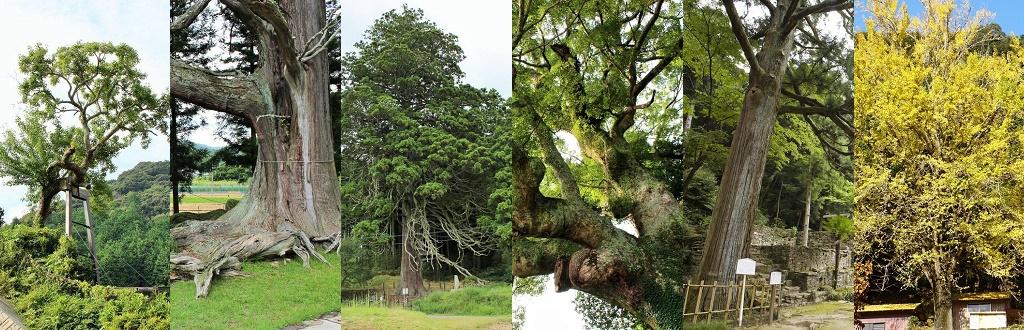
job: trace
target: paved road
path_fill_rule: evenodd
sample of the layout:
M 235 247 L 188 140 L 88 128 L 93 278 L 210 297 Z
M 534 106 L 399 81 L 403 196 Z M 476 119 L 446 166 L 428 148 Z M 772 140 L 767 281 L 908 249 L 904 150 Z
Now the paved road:
M 331 313 L 315 320 L 307 321 L 301 325 L 289 326 L 281 330 L 336 330 L 341 329 L 340 322 L 340 318 L 338 313 Z
M 4 300 L 0 297 L 0 330 L 25 330 L 25 328 L 20 320 L 15 313 L 12 307 Z

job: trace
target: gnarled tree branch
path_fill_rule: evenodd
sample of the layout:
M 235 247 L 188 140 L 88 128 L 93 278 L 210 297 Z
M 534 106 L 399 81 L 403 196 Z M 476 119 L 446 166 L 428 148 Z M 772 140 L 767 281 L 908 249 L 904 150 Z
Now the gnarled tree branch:
M 173 97 L 198 105 L 206 109 L 232 114 L 252 120 L 266 106 L 254 80 L 247 76 L 227 75 L 219 74 L 187 64 L 181 60 L 171 59 L 171 74 L 170 91 Z

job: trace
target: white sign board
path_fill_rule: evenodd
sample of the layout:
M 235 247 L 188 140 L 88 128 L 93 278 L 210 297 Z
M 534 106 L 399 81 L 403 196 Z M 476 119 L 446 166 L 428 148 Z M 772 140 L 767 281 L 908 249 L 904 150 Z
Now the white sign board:
M 981 329 L 1004 328 L 1007 326 L 1007 318 L 1005 312 L 988 312 L 984 313 L 969 313 L 969 329 Z
M 736 275 L 755 275 L 756 262 L 753 259 L 745 258 L 737 260 L 737 268 Z
M 782 273 L 780 272 L 771 272 L 770 275 L 769 284 L 772 285 L 782 284 Z
M 409 295 L 409 289 L 407 287 L 403 287 L 402 290 L 402 295 L 405 296 Z

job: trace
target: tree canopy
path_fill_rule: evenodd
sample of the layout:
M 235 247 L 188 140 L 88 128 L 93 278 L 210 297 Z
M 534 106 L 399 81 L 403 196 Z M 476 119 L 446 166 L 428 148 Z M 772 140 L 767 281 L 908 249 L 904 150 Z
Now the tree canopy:
M 874 265 L 865 279 L 873 284 L 860 293 L 870 296 L 886 288 L 876 281 L 889 276 L 906 288 L 928 288 L 935 305 L 936 329 L 952 327 L 951 297 L 966 278 L 993 278 L 1004 282 L 1022 270 L 1024 258 L 1017 247 L 1024 243 L 1023 201 L 1024 191 L 1024 155 L 1019 152 L 1024 141 L 1024 89 L 1020 88 L 1024 74 L 1024 51 L 1015 37 L 1005 50 L 987 48 L 975 42 L 985 30 L 980 19 L 968 17 L 967 10 L 951 1 L 927 2 L 921 17 L 908 16 L 906 6 L 882 0 L 871 2 L 872 18 L 866 21 L 866 31 L 857 37 L 855 80 L 857 91 L 855 125 L 857 129 L 855 170 L 858 174 L 855 212 L 859 259 Z
M 403 272 L 414 272 L 425 266 L 425 262 L 440 263 L 466 275 L 471 271 L 461 264 L 463 253 L 483 255 L 499 247 L 498 237 L 508 238 L 508 184 L 508 112 L 502 97 L 494 90 L 476 88 L 462 82 L 463 73 L 458 64 L 464 56 L 455 36 L 442 30 L 424 18 L 421 10 L 405 7 L 384 13 L 368 30 L 363 40 L 356 43 L 356 51 L 345 55 L 342 60 L 343 91 L 341 95 L 343 113 L 340 119 L 342 166 L 342 191 L 346 209 L 345 228 L 366 232 L 366 223 L 373 223 L 404 247 L 402 253 L 416 256 L 402 262 Z
M 0 174 L 11 177 L 12 184 L 31 184 L 36 202 L 36 223 L 41 224 L 50 212 L 50 203 L 55 194 L 66 185 L 85 186 L 95 179 L 102 180 L 105 175 L 114 169 L 112 158 L 136 140 L 146 147 L 153 135 L 166 131 L 163 121 L 165 102 L 144 84 L 145 75 L 136 68 L 139 62 L 136 52 L 129 45 L 101 42 L 81 42 L 59 48 L 52 52 L 40 45 L 30 47 L 26 54 L 19 57 L 19 69 L 24 76 L 19 85 L 19 92 L 27 108 L 22 118 L 18 119 L 19 134 L 9 131 L 5 134 L 4 156 L 0 157 Z

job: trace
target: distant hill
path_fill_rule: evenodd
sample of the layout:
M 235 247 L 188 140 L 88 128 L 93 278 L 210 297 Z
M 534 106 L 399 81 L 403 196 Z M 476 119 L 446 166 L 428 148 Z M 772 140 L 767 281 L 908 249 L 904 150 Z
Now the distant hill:
M 202 150 L 206 151 L 209 153 L 214 153 L 218 151 L 224 147 L 216 147 L 198 143 L 193 142 L 196 148 Z
M 142 192 L 153 186 L 158 185 L 169 187 L 170 177 L 170 172 L 169 161 L 160 161 L 158 162 L 140 162 L 134 167 L 120 174 L 117 179 L 110 182 L 110 187 L 115 196 L 123 196 L 131 192 Z

